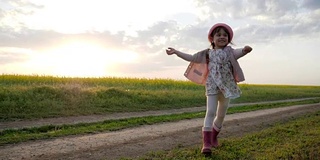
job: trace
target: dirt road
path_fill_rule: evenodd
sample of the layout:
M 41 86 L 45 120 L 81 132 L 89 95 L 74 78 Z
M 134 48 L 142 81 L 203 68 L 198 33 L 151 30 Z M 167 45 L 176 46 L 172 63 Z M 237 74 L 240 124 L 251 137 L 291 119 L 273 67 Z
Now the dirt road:
M 86 159 L 118 159 L 122 157 L 138 157 L 151 151 L 164 150 L 169 150 L 177 146 L 184 146 L 199 145 L 199 150 L 201 146 L 201 127 L 203 122 L 203 118 L 198 119 L 184 120 L 177 122 L 164 123 L 155 125 L 149 125 L 113 132 L 76 136 L 71 136 L 53 139 L 32 141 L 22 143 L 0 146 L 0 159 L 6 160 L 23 159 Z M 261 130 L 276 122 L 287 121 L 294 117 L 297 117 L 306 114 L 315 112 L 320 110 L 320 104 L 313 104 L 309 105 L 302 105 L 280 108 L 254 111 L 250 112 L 227 115 L 225 120 L 224 127 L 219 138 L 224 138 L 234 136 L 239 136 L 247 133 Z

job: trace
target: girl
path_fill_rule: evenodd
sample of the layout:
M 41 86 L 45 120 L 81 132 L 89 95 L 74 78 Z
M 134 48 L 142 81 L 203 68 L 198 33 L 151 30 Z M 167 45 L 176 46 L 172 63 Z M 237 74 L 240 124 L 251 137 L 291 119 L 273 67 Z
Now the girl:
M 175 54 L 179 57 L 192 63 L 207 63 L 205 82 L 207 101 L 206 105 L 207 109 L 202 130 L 203 140 L 203 146 L 201 150 L 203 154 L 211 154 L 211 147 L 218 147 L 218 142 L 217 137 L 221 129 L 229 104 L 229 99 L 239 98 L 241 92 L 236 82 L 244 81 L 243 73 L 237 61 L 237 59 L 252 51 L 250 45 L 240 49 L 234 49 L 227 45 L 232 42 L 233 34 L 233 30 L 227 24 L 221 23 L 217 23 L 210 28 L 208 35 L 208 39 L 211 44 L 211 48 L 199 52 L 193 55 L 187 54 L 170 47 L 165 51 L 169 55 Z

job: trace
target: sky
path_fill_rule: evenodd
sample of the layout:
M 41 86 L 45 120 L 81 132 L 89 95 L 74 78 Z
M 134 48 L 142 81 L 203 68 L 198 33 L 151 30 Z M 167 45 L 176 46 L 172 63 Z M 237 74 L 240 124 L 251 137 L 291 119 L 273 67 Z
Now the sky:
M 252 84 L 320 85 L 320 54 L 317 50 L 320 46 L 320 0 L 314 0 L 175 0 L 51 0 L 0 0 L 0 74 L 37 75 L 67 77 L 118 77 L 186 80 L 183 74 L 189 62 L 183 60 L 174 55 L 168 56 L 165 52 L 165 48 L 172 47 L 186 53 L 193 54 L 210 46 L 206 35 L 213 24 L 217 23 L 226 23 L 231 26 L 234 32 L 232 48 L 241 48 L 247 45 L 252 47 L 253 51 L 239 60 L 246 79 L 243 83 Z

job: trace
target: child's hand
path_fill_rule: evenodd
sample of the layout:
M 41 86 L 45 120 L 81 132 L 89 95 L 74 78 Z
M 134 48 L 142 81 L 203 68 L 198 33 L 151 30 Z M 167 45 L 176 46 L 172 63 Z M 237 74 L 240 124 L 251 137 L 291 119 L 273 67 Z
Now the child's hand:
M 175 54 L 176 50 L 174 48 L 168 47 L 170 48 L 166 49 L 166 53 L 169 55 Z
M 250 53 L 252 50 L 253 49 L 249 46 L 245 46 L 243 49 L 244 54 Z

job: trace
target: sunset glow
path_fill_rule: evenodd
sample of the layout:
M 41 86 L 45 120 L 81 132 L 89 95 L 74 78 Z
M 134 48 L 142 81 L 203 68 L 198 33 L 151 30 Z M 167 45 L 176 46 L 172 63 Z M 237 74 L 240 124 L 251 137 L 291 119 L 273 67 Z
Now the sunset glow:
M 115 64 L 128 63 L 132 63 L 137 60 L 137 54 L 129 51 L 114 50 L 110 50 L 91 44 L 86 43 L 74 42 L 49 51 L 44 53 L 39 53 L 33 57 L 31 59 L 28 63 L 30 67 L 34 67 L 35 68 L 40 67 L 49 71 L 53 75 L 63 76 L 80 77 L 102 77 L 108 75 L 114 75 L 113 67 Z

